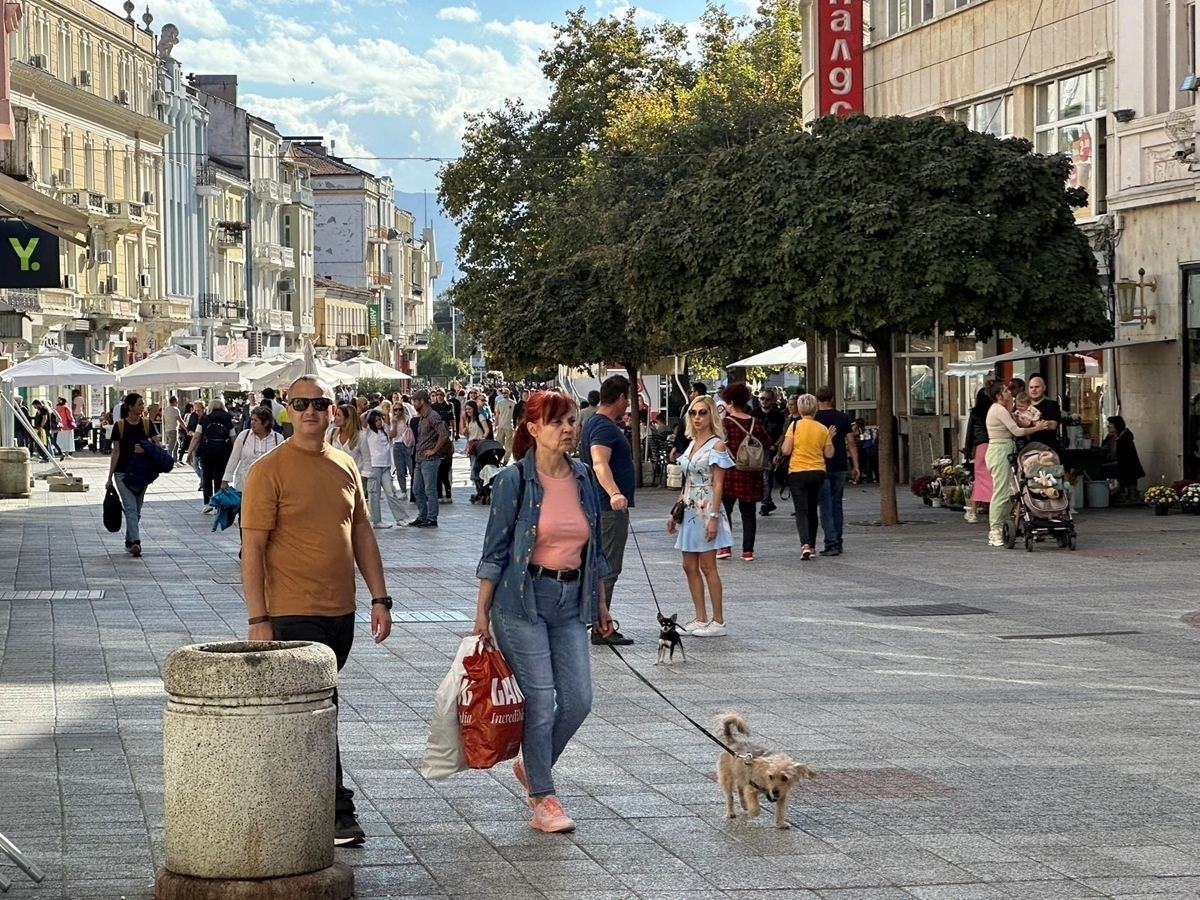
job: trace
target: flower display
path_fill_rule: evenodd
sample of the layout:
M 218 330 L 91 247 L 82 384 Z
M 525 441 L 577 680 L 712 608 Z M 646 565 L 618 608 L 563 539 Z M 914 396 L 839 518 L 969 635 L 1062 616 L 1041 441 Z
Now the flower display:
M 1180 495 L 1180 508 L 1185 512 L 1196 514 L 1200 512 L 1200 483 L 1193 483 L 1184 488 Z
M 1171 486 L 1159 484 L 1149 487 L 1143 495 L 1144 501 L 1147 506 L 1170 506 L 1179 501 L 1180 497 Z

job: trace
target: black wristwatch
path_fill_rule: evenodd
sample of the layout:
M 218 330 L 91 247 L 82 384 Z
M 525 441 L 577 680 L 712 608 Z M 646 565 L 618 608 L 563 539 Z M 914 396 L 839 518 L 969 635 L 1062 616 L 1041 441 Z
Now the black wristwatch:
M 371 603 L 372 606 L 379 604 L 383 605 L 385 609 L 390 611 L 393 607 L 393 602 L 390 596 L 385 595 L 385 596 L 377 598 L 372 598 Z

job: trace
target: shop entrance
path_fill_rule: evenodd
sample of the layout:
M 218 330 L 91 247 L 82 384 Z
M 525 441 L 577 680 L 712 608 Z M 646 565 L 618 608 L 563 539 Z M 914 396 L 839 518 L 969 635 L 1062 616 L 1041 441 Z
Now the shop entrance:
M 1184 437 L 1185 441 L 1183 459 L 1184 477 L 1190 479 L 1200 479 L 1200 266 L 1184 268 L 1184 302 L 1183 317 L 1185 326 L 1183 334 L 1183 357 Z

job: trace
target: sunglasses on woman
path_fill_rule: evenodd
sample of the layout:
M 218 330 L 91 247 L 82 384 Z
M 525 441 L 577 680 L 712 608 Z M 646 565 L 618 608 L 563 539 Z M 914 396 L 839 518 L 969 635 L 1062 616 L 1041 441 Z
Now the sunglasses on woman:
M 690 409 L 689 411 L 689 415 L 697 417 L 701 417 L 706 416 L 710 413 L 706 408 Z
M 322 412 L 326 411 L 333 405 L 333 401 L 328 398 L 321 397 L 317 398 L 291 398 L 288 405 L 293 409 L 299 412 L 306 411 L 310 405 L 318 412 Z

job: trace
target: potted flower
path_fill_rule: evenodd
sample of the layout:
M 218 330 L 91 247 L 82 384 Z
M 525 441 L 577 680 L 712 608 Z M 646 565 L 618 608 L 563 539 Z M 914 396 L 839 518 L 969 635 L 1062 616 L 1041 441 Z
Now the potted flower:
M 915 478 L 910 485 L 910 489 L 914 496 L 921 498 L 926 505 L 931 505 L 931 486 L 939 481 L 933 476 L 928 475 Z
M 1153 507 L 1155 515 L 1165 516 L 1169 513 L 1170 507 L 1181 499 L 1171 486 L 1159 484 L 1150 487 L 1144 492 L 1143 499 L 1146 505 Z
M 1194 483 L 1185 487 L 1180 495 L 1180 507 L 1183 512 L 1194 514 L 1200 514 L 1200 483 Z

